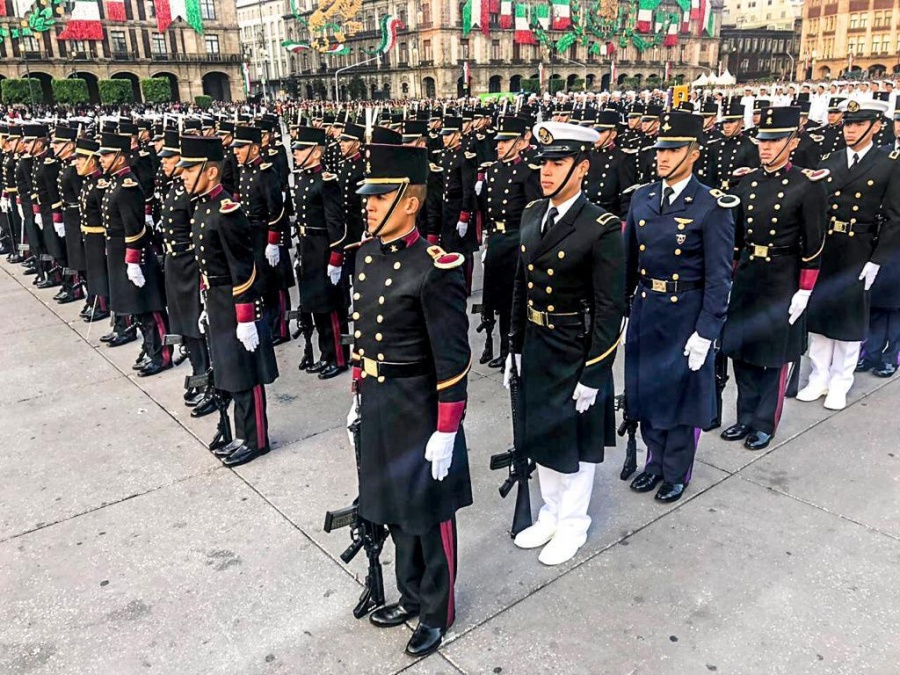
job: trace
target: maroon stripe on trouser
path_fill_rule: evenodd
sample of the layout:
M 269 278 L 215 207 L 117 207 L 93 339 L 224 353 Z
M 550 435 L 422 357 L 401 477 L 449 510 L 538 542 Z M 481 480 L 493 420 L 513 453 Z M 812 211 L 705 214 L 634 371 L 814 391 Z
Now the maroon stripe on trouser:
M 453 522 L 449 520 L 441 523 L 440 528 L 443 547 L 449 573 L 449 587 L 447 613 L 447 619 L 445 627 L 447 630 L 453 624 L 455 617 L 455 543 L 453 533 Z
M 263 392 L 262 385 L 256 385 L 253 389 L 254 407 L 257 435 L 257 449 L 263 449 L 266 445 L 266 421 L 264 407 Z
M 778 398 L 776 406 L 773 429 L 773 434 L 778 428 L 783 410 L 783 406 L 788 379 L 788 374 L 790 370 L 790 364 L 786 364 L 782 366 L 779 378 L 778 393 Z
M 341 330 L 340 321 L 336 311 L 329 314 L 332 326 L 333 338 L 335 343 L 336 357 L 336 365 L 343 368 L 346 364 L 343 347 L 341 343 Z
M 166 333 L 165 323 L 163 320 L 161 312 L 153 312 L 153 317 L 156 328 L 159 335 L 162 355 L 162 365 L 167 366 L 171 363 L 171 347 L 165 345 L 164 341 Z
M 279 292 L 279 305 L 280 311 L 278 324 L 279 326 L 279 337 L 286 338 L 288 334 L 288 329 L 286 317 L 286 291 L 282 289 Z

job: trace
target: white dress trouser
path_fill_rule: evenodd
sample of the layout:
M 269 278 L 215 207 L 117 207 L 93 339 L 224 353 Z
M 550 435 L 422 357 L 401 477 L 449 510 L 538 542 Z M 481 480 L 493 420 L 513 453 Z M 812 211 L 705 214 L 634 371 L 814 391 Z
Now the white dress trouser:
M 837 391 L 846 395 L 854 382 L 854 372 L 859 358 L 861 343 L 833 340 L 820 334 L 810 333 L 809 357 L 812 363 L 809 385 L 825 387 L 830 391 Z
M 537 466 L 542 499 L 544 503 L 539 512 L 538 521 L 556 526 L 556 537 L 563 536 L 572 539 L 579 547 L 586 541 L 591 519 L 587 512 L 591 497 L 596 466 L 594 463 L 579 462 L 579 472 L 572 474 L 564 474 L 538 464 Z

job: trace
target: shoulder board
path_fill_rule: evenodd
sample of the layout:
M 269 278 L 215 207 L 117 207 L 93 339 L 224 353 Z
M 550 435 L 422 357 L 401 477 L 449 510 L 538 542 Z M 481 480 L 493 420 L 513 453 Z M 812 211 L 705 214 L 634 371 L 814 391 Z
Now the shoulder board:
M 712 197 L 716 198 L 718 205 L 723 208 L 733 208 L 740 204 L 740 199 L 736 196 L 727 194 L 717 189 L 712 189 L 709 193 Z
M 464 154 L 467 159 L 472 159 L 476 158 L 477 154 L 473 152 L 471 152 L 465 151 Z
M 596 222 L 601 225 L 606 225 L 613 221 L 618 220 L 614 214 L 608 212 L 603 214 L 597 218 Z
M 621 148 L 621 151 L 626 154 L 632 155 L 633 154 L 637 154 L 639 150 L 632 148 Z
M 713 137 L 702 142 L 707 145 L 708 145 L 721 142 L 724 139 L 721 137 Z
M 530 202 L 525 206 L 525 209 L 527 209 L 531 207 L 535 204 L 542 200 L 534 200 Z
M 825 161 L 824 160 L 829 158 L 831 154 L 832 153 L 825 153 L 827 154 L 822 155 L 821 160 Z
M 241 205 L 239 202 L 236 202 L 229 199 L 224 199 L 220 204 L 219 212 L 225 214 L 232 213 L 240 209 Z
M 52 158 L 48 157 L 49 158 L 45 158 L 44 163 L 46 165 L 51 165 L 57 162 L 56 158 Z
M 497 162 L 495 161 L 487 161 L 482 163 L 481 163 L 479 168 L 487 168 L 491 166 Z
M 452 269 L 460 266 L 465 263 L 465 258 L 462 254 L 456 253 L 447 253 L 439 246 L 434 245 L 428 247 L 427 251 L 433 259 L 435 267 L 439 269 Z
M 900 157 L 900 150 L 894 150 L 889 155 L 892 160 L 894 160 Z
M 528 166 L 530 169 L 535 170 L 539 170 L 543 167 L 540 166 L 542 165 L 529 163 Z
M 263 163 L 259 165 L 260 172 L 261 171 L 266 170 L 274 166 L 270 163 Z
M 819 143 L 823 142 L 825 139 L 825 137 L 821 135 L 812 134 L 808 134 L 809 136 L 814 142 Z
M 484 136 L 486 135 L 479 133 L 475 135 L 477 136 L 478 140 L 482 140 L 486 137 Z
M 278 150 L 273 148 L 270 148 L 268 152 L 268 153 L 270 156 L 274 156 L 278 154 Z
M 140 151 L 139 152 L 139 156 L 142 157 L 149 157 L 150 155 L 151 154 L 147 151 L 142 151 L 144 150 Z
M 332 173 L 328 172 L 323 172 L 322 175 L 322 179 L 328 181 L 332 180 L 336 180 L 338 178 L 337 174 Z
M 129 177 L 130 178 L 125 178 L 122 183 L 122 187 L 129 188 L 138 186 L 138 183 Z
M 801 169 L 802 173 L 809 179 L 812 181 L 818 181 L 830 175 L 830 170 L 826 169 L 813 170 L 811 169 Z
M 104 179 L 101 179 L 97 181 L 96 186 L 101 189 L 106 189 L 109 185 L 109 181 Z
M 430 171 L 437 173 L 442 172 L 444 168 L 430 161 L 429 165 Z
M 757 170 L 751 167 L 750 167 L 739 167 L 732 172 L 732 177 L 741 177 L 753 172 Z

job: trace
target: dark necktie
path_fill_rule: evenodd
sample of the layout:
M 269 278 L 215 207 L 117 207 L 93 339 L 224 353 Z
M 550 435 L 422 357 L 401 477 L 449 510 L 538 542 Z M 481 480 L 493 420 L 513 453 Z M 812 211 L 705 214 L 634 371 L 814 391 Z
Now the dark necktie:
M 555 223 L 555 220 L 559 212 L 556 207 L 551 207 L 549 211 L 542 230 L 542 237 L 552 228 Z
M 858 153 L 854 153 L 853 156 L 852 164 L 851 165 L 851 169 L 855 168 L 858 164 L 860 159 Z
M 674 189 L 668 186 L 664 188 L 663 195 L 661 213 L 666 211 L 666 210 L 670 205 L 670 199 L 674 193 Z

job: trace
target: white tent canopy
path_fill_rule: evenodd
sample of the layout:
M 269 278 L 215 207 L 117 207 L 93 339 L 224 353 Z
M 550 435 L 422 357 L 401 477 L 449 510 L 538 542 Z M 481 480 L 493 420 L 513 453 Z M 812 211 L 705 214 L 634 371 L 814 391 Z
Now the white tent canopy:
M 736 84 L 736 78 L 726 69 L 717 79 L 717 84 L 725 86 L 732 86 Z
M 691 83 L 691 87 L 702 87 L 708 85 L 710 81 L 709 77 L 705 74 L 701 74 L 701 76 Z

